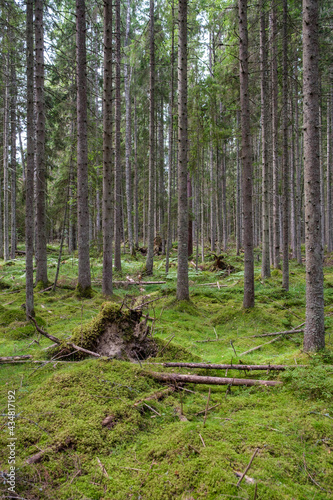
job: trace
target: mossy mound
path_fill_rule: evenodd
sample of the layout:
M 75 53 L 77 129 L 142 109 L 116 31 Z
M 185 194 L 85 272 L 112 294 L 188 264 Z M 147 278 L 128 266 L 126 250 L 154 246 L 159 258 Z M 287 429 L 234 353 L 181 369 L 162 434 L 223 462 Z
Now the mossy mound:
M 97 317 L 81 327 L 75 329 L 69 342 L 107 357 L 135 360 L 140 359 L 145 359 L 149 356 L 155 353 L 157 349 L 155 344 L 149 336 L 150 329 L 146 321 L 142 320 L 142 310 L 125 310 L 121 305 L 111 302 L 106 302 L 102 304 L 101 309 Z M 61 347 L 68 350 L 67 340 Z M 84 356 L 84 353 L 80 353 L 80 357 Z
M 22 322 L 25 321 L 26 317 L 25 311 L 22 309 L 16 308 L 8 309 L 2 306 L 0 306 L 0 325 L 7 326 L 13 322 L 16 321 Z

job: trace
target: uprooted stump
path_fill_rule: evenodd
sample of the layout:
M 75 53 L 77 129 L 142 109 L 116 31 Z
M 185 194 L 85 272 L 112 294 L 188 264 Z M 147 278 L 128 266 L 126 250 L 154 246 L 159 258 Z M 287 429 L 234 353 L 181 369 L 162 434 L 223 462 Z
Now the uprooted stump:
M 157 347 L 150 335 L 150 329 L 147 323 L 147 318 L 143 318 L 141 310 L 124 309 L 121 305 L 110 302 L 105 302 L 101 307 L 99 314 L 89 322 L 81 327 L 75 329 L 71 338 L 63 342 L 61 346 L 62 350 L 70 352 L 75 350 L 75 345 L 96 353 L 102 356 L 121 359 L 126 359 L 135 361 L 145 359 L 157 352 Z M 77 352 L 76 355 L 81 358 L 85 356 L 83 352 Z

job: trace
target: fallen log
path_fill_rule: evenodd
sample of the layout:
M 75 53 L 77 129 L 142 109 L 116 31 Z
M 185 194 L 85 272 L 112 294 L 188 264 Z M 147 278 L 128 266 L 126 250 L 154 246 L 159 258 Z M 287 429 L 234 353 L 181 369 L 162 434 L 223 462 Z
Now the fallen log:
M 255 365 L 233 364 L 219 364 L 197 363 L 175 362 L 165 362 L 161 364 L 165 367 L 179 367 L 190 368 L 197 369 L 195 368 L 210 369 L 215 369 L 220 370 L 231 369 L 251 371 L 254 370 L 278 370 L 282 371 L 291 368 L 299 367 L 303 367 L 306 365 Z
M 242 386 L 240 385 L 253 386 L 258 385 L 271 386 L 282 385 L 282 382 L 278 381 L 255 380 L 249 379 L 228 378 L 192 375 L 187 375 L 171 373 L 149 372 L 144 372 L 144 374 L 151 377 L 161 381 L 170 382 L 178 382 L 199 384 L 218 385 L 229 385 Z
M 20 356 L 16 356 L 4 357 L 0 357 L 0 363 L 12 363 L 24 360 L 30 360 L 32 357 L 32 355 L 24 355 Z

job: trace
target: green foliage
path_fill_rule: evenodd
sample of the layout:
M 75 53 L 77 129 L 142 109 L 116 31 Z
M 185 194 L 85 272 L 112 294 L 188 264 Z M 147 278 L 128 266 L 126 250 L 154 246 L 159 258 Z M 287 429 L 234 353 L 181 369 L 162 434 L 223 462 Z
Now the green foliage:
M 286 371 L 282 376 L 283 380 L 289 383 L 291 389 L 295 394 L 298 397 L 302 399 L 321 400 L 333 403 L 333 366 L 318 366 L 314 365 L 306 368 L 299 368 Z

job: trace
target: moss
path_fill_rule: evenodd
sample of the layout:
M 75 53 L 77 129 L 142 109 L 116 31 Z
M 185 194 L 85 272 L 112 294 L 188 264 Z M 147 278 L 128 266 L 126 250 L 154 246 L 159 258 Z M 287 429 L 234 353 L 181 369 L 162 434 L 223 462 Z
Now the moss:
M 77 298 L 86 299 L 92 298 L 94 294 L 94 292 L 91 287 L 89 287 L 83 288 L 79 283 L 76 287 L 75 292 L 75 294 Z
M 0 324 L 6 326 L 7 326 L 15 321 L 21 321 L 19 322 L 25 321 L 26 317 L 25 311 L 22 309 L 16 308 L 8 309 L 4 307 L 1 306 L 0 313 Z
M 38 281 L 34 289 L 35 293 L 36 292 L 43 290 L 49 286 L 49 282 L 45 282 L 41 280 L 39 281 Z

